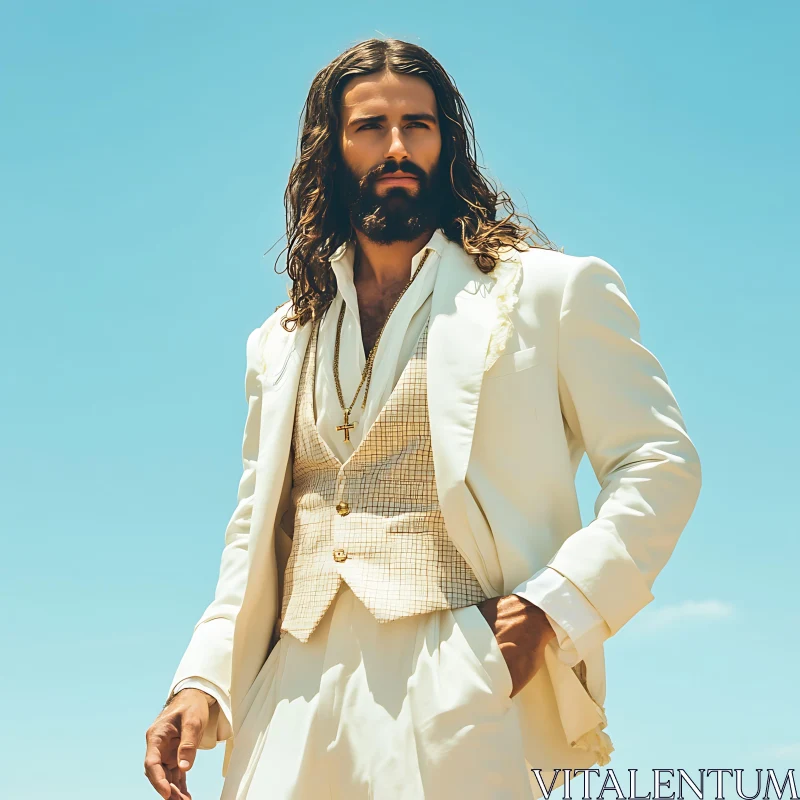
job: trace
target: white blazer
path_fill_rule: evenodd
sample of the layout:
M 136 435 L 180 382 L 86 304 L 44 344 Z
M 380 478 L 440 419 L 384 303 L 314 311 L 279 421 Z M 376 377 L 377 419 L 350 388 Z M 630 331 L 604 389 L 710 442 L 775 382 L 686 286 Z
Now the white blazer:
M 489 597 L 506 594 L 547 565 L 575 583 L 614 633 L 654 598 L 650 591 L 695 507 L 701 484 L 700 461 L 659 361 L 640 341 L 639 322 L 618 271 L 598 257 L 574 257 L 550 250 L 511 251 L 503 263 L 517 270 L 510 286 L 480 271 L 460 245 L 449 242 L 440 262 L 432 299 L 427 361 L 429 414 L 438 496 L 448 532 Z M 243 699 L 268 655 L 280 602 L 278 580 L 292 544 L 279 523 L 290 504 L 292 426 L 300 371 L 310 333 L 310 324 L 287 333 L 278 323 L 285 304 L 248 336 L 246 389 L 249 405 L 243 441 L 243 469 L 236 508 L 228 524 L 215 597 L 199 620 L 169 690 L 188 677 L 203 677 L 222 689 L 231 700 L 233 737 L 227 739 L 223 775 L 244 713 Z M 586 689 L 571 668 L 547 651 L 545 666 L 513 699 L 519 713 L 527 761 L 546 770 L 589 767 L 598 762 L 596 737 L 605 724 L 605 651 L 601 644 L 585 655 Z M 592 522 L 582 527 L 574 478 L 584 451 L 601 485 Z M 200 747 L 215 747 L 219 717 L 217 703 Z M 498 328 L 508 337 L 500 356 L 488 359 Z

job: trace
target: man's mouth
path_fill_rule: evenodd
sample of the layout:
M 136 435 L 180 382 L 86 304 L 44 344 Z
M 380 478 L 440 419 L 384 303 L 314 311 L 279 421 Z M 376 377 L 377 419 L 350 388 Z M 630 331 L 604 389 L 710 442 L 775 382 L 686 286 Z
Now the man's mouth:
M 409 173 L 400 171 L 389 173 L 379 178 L 377 182 L 386 185 L 409 186 L 416 185 L 419 181 L 417 177 Z

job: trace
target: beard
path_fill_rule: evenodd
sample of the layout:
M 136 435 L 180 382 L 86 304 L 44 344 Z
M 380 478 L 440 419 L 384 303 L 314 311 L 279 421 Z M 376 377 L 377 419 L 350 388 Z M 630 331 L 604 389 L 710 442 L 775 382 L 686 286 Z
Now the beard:
M 429 174 L 415 164 L 399 165 L 395 162 L 388 162 L 375 167 L 359 179 L 346 164 L 342 163 L 343 170 L 339 174 L 338 197 L 348 211 L 351 224 L 374 242 L 382 244 L 413 241 L 427 231 L 439 227 L 442 202 L 440 169 L 436 165 Z M 376 189 L 378 179 L 397 170 L 410 173 L 418 178 L 417 192 L 413 194 L 404 186 L 390 186 L 384 195 L 379 195 Z

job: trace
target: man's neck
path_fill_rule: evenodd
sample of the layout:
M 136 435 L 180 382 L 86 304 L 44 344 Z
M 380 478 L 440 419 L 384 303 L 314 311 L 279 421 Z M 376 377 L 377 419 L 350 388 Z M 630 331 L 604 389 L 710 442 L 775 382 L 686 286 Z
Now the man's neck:
M 379 290 L 392 287 L 411 278 L 411 260 L 431 238 L 434 230 L 429 230 L 410 242 L 395 242 L 391 244 L 382 244 L 369 239 L 361 231 L 356 231 L 357 249 L 354 265 L 354 283 L 364 285 L 370 285 Z

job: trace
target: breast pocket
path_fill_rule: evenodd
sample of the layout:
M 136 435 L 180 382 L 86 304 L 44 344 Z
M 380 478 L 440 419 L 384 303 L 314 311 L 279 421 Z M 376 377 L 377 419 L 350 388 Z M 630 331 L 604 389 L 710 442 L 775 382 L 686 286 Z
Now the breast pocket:
M 500 356 L 490 369 L 485 372 L 481 389 L 480 406 L 482 410 L 480 422 L 476 422 L 476 432 L 491 430 L 493 436 L 502 434 L 507 436 L 509 430 L 534 423 L 537 417 L 536 407 L 539 399 L 536 394 L 540 391 L 541 375 L 538 368 L 540 354 L 535 346 Z
M 503 376 L 516 373 L 531 367 L 537 363 L 538 359 L 538 354 L 536 345 L 511 353 L 509 353 L 499 356 L 493 365 L 484 375 L 484 381 L 490 381 L 495 378 L 499 378 Z

